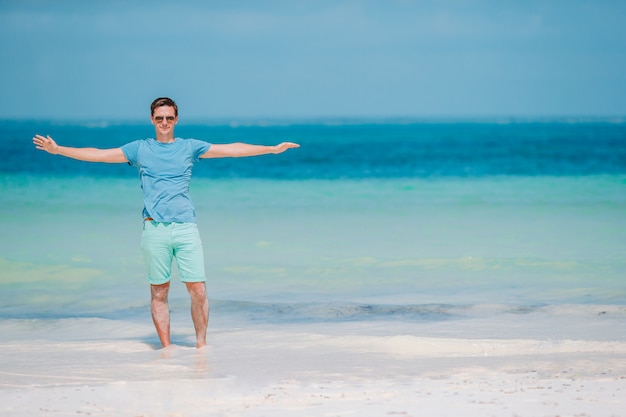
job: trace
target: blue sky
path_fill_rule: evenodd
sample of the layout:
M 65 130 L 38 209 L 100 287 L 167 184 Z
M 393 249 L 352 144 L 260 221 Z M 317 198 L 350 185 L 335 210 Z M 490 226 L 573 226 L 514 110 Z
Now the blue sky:
M 155 96 L 170 96 L 178 102 L 183 117 L 196 119 L 278 117 L 365 117 L 626 116 L 626 1 L 580 0 L 546 1 L 399 1 L 296 1 L 69 1 L 0 0 L 0 92 L 0 118 L 88 119 L 92 120 L 137 119 L 147 117 L 149 104 Z

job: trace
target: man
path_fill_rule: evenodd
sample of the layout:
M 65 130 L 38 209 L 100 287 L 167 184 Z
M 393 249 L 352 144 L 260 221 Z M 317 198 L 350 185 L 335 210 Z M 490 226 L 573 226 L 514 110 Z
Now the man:
M 59 145 L 49 136 L 36 135 L 32 140 L 37 149 L 83 161 L 113 163 L 128 163 L 138 168 L 144 197 L 144 228 L 141 239 L 141 246 L 151 288 L 151 312 L 158 336 L 164 348 L 170 345 L 170 319 L 168 299 L 172 261 L 176 258 L 181 280 L 185 283 L 191 299 L 191 314 L 196 334 L 196 348 L 206 346 L 206 333 L 208 324 L 209 306 L 206 289 L 203 249 L 196 223 L 194 207 L 189 195 L 189 185 L 193 163 L 203 158 L 240 157 L 282 153 L 288 149 L 300 147 L 296 143 L 284 142 L 274 146 L 264 146 L 241 143 L 214 144 L 194 139 L 183 139 L 174 137 L 174 128 L 178 121 L 178 107 L 172 99 L 163 97 L 155 99 L 151 106 L 151 121 L 155 128 L 155 138 L 135 141 L 118 148 L 105 149 L 64 147 Z

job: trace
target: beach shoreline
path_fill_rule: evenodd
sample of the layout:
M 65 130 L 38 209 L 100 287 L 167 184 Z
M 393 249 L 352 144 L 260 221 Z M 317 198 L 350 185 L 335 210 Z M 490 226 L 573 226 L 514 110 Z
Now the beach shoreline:
M 0 386 L 0 415 L 13 417 L 85 415 L 98 416 L 330 416 L 354 415 L 449 416 L 622 416 L 626 386 L 626 340 L 606 341 L 538 338 L 530 339 L 427 337 L 403 334 L 382 336 L 346 331 L 348 327 L 329 324 L 317 328 L 282 326 L 274 328 L 213 328 L 209 333 L 209 347 L 198 350 L 192 347 L 192 333 L 179 332 L 171 349 L 157 349 L 147 327 L 125 323 L 115 339 L 94 331 L 85 340 L 24 338 L 0 343 L 3 353 Z M 84 325 L 110 330 L 106 321 L 93 321 Z

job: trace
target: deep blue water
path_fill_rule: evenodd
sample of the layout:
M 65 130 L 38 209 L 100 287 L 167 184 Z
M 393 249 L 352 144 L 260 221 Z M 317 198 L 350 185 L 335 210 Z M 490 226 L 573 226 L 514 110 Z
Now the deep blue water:
M 309 123 L 261 125 L 178 124 L 176 134 L 180 137 L 192 137 L 216 143 L 240 141 L 261 144 L 274 144 L 284 140 L 297 142 L 302 145 L 299 150 L 267 158 L 205 160 L 195 166 L 193 176 L 226 178 L 311 179 L 478 177 L 502 175 L 529 176 L 572 176 L 626 173 L 626 123 L 580 121 L 576 122 L 542 121 L 502 123 L 477 122 L 351 123 Z M 0 172 L 7 173 L 129 177 L 136 176 L 136 170 L 124 164 L 94 164 L 74 161 L 60 157 L 52 157 L 34 149 L 30 139 L 36 133 L 51 135 L 59 144 L 71 146 L 118 147 L 130 141 L 153 136 L 153 127 L 148 123 L 91 124 L 32 121 L 0 121 L 0 139 L 5 147 L 1 157 Z

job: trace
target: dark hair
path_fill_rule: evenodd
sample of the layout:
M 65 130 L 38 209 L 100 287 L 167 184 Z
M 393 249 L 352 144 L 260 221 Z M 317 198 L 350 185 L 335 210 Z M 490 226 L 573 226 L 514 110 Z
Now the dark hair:
M 153 115 L 156 108 L 159 107 L 165 106 L 169 106 L 173 107 L 175 112 L 175 116 L 178 116 L 178 108 L 176 103 L 171 99 L 167 97 L 161 97 L 154 100 L 151 105 L 151 115 Z

